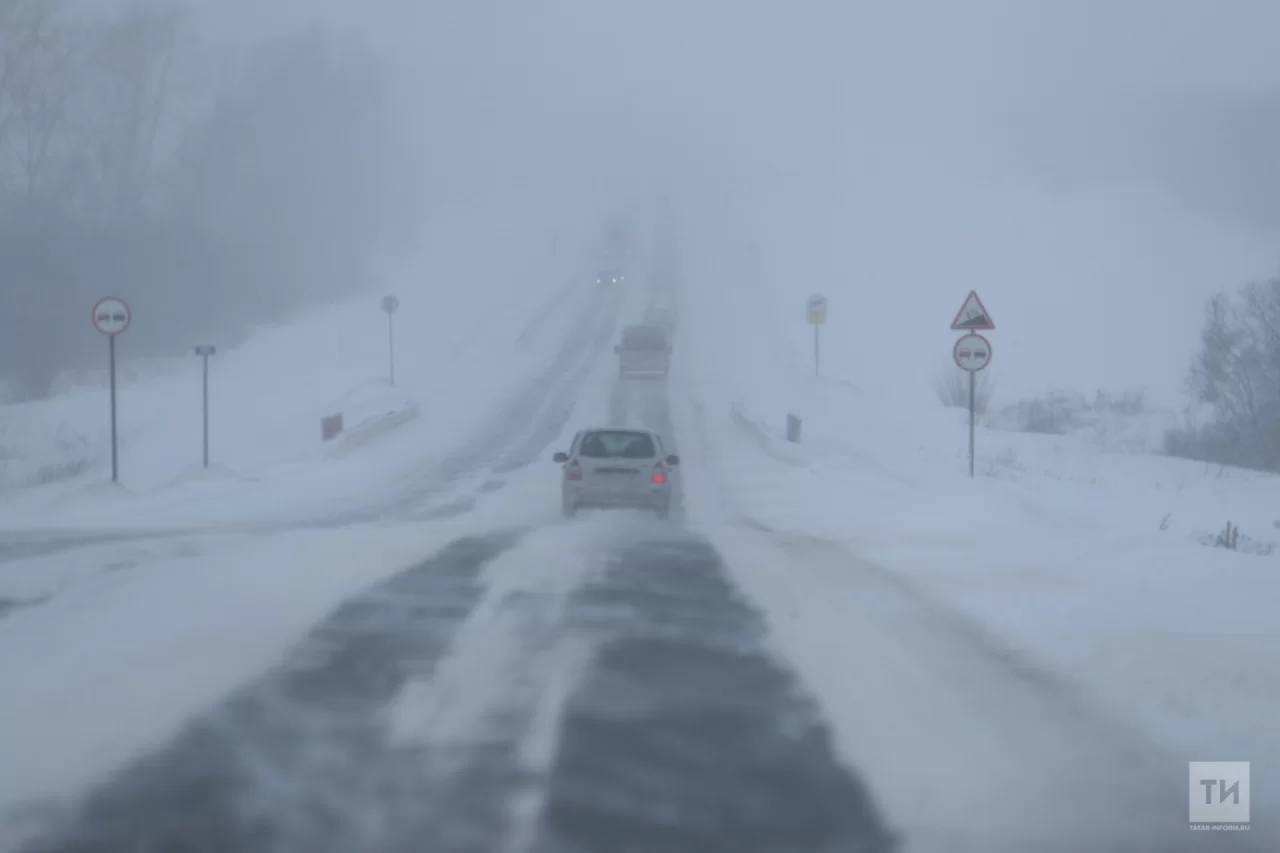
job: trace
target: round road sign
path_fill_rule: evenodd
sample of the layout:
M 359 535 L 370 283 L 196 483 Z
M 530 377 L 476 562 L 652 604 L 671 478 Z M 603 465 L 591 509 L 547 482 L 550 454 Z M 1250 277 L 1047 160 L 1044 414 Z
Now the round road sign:
M 984 336 L 976 334 L 965 334 L 958 339 L 953 350 L 953 356 L 958 366 L 963 369 L 970 372 L 977 372 L 986 368 L 990 362 L 992 355 L 991 345 Z
M 113 336 L 121 334 L 129 327 L 131 320 L 131 311 L 128 305 L 121 299 L 114 297 L 105 297 L 95 304 L 91 315 L 94 327 L 103 334 Z
M 388 295 L 383 298 L 381 302 L 381 307 L 383 311 L 389 314 L 395 312 L 398 308 L 400 304 L 398 298 L 393 295 Z

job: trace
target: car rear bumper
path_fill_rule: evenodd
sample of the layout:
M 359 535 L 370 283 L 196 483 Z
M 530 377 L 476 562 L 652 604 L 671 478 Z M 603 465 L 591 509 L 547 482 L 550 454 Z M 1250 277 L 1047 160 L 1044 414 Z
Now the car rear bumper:
M 616 499 L 581 500 L 574 501 L 571 505 L 580 509 L 626 509 L 649 510 L 661 510 L 669 507 L 669 502 L 665 500 L 657 501 L 651 501 Z
M 613 508 L 662 509 L 670 506 L 670 493 L 666 490 L 660 489 L 648 492 L 637 490 L 622 490 L 616 491 L 591 489 L 567 489 L 563 491 L 562 498 L 565 504 L 581 508 L 597 508 L 604 509 Z

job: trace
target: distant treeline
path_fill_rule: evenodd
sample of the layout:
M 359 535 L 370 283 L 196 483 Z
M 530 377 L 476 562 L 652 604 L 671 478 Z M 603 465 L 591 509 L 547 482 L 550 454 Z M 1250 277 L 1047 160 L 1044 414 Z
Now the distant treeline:
M 413 165 L 423 159 L 418 108 L 400 96 L 393 70 L 357 36 L 317 28 L 228 49 L 203 42 L 193 10 L 174 1 L 137 2 L 106 18 L 84 18 L 56 0 L 0 0 L 0 361 L 0 379 L 23 398 L 44 395 L 60 371 L 97 363 L 103 344 L 89 324 L 90 307 L 99 296 L 116 295 L 132 303 L 135 317 L 126 342 L 131 355 L 175 354 L 205 339 L 227 344 L 252 324 L 277 320 L 308 304 L 368 285 L 373 259 L 406 246 L 421 220 L 424 201 Z

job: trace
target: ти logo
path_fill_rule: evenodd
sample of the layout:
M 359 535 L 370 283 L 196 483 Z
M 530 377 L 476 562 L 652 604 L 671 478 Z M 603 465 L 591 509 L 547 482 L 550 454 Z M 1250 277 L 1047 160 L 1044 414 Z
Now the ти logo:
M 1189 821 L 1193 829 L 1212 830 L 1247 829 L 1250 822 L 1250 762 L 1203 762 L 1191 761 L 1189 765 Z

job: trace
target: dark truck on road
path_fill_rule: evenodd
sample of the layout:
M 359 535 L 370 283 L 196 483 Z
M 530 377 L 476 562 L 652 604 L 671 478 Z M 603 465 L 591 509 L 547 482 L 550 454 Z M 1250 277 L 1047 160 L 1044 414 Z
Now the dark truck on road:
M 665 330 L 660 326 L 650 325 L 627 326 L 623 331 L 621 343 L 614 348 L 619 357 L 619 378 L 641 377 L 666 379 L 668 375 L 670 356 L 672 349 L 668 342 Z

